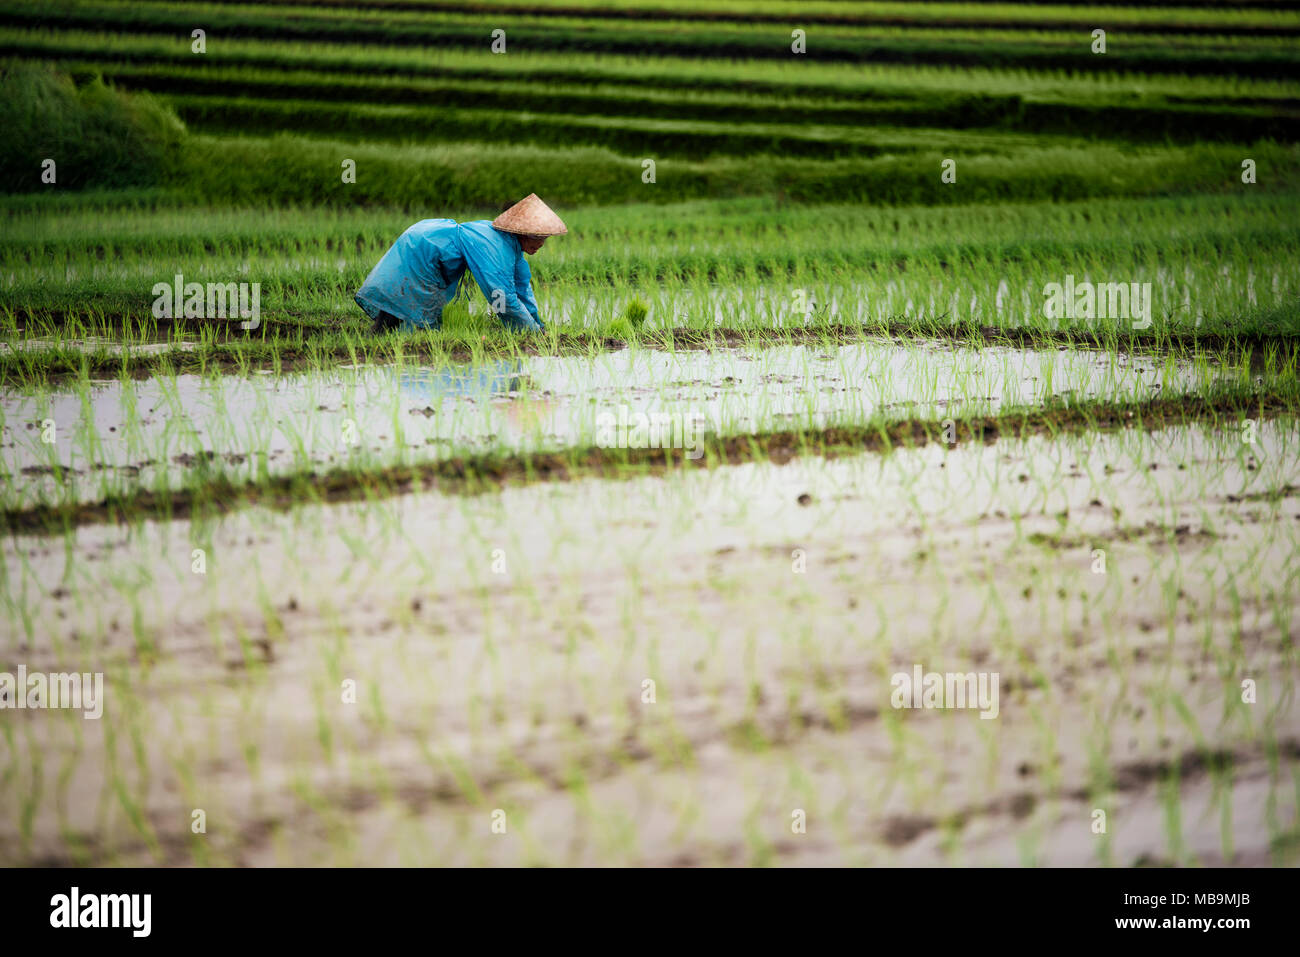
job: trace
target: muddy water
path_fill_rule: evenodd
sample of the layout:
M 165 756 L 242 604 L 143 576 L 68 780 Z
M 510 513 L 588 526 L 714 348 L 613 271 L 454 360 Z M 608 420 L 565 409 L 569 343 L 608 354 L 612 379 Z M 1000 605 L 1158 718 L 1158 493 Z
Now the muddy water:
M 936 341 L 900 345 L 884 340 L 833 347 L 781 346 L 766 349 L 668 352 L 627 350 L 590 357 L 541 357 L 438 369 L 410 366 L 332 367 L 324 372 L 176 378 L 94 383 L 86 394 L 61 390 L 4 398 L 0 460 L 11 475 L 9 502 L 29 502 L 43 496 L 93 498 L 137 485 L 178 484 L 197 468 L 243 479 L 273 472 L 340 465 L 375 466 L 490 450 L 522 450 L 647 441 L 691 450 L 706 432 L 739 433 L 862 422 L 878 416 L 945 418 L 1041 403 L 1048 399 L 1141 398 L 1202 387 L 1213 373 L 1186 365 L 1166 366 L 1156 359 L 1077 350 L 967 349 Z M 657 428 L 636 433 L 638 415 L 655 416 Z
M 136 355 L 157 354 L 175 351 L 191 351 L 196 347 L 196 343 L 189 341 L 124 342 L 106 337 L 88 336 L 54 339 L 37 337 L 15 339 L 0 343 L 0 352 L 39 351 L 55 348 L 90 353 L 105 352 L 115 355 L 126 353 Z
M 1297 664 L 1286 632 L 1300 610 L 1293 572 L 1300 536 L 1295 422 L 1262 422 L 1256 445 L 1203 428 L 1037 439 L 690 471 L 665 479 L 538 484 L 478 498 L 421 493 L 371 503 L 239 511 L 207 526 L 182 521 L 78 528 L 66 539 L 6 537 L 2 668 L 105 671 L 107 693 L 100 723 L 30 711 L 8 715 L 22 727 L 0 744 L 0 864 L 89 863 L 370 864 L 1246 864 L 1296 864 Z M 893 707 L 892 676 L 923 669 L 1000 675 L 999 715 Z M 193 807 L 206 809 L 209 833 L 199 841 L 188 831 Z M 1198 755 L 1228 755 L 1233 773 L 1218 777 Z M 491 834 L 493 808 L 508 812 L 508 835 Z M 1108 813 L 1105 839 L 1090 829 L 1097 806 Z M 1240 701 L 1245 676 L 1259 685 L 1255 705 Z M 791 832 L 792 809 L 806 811 L 806 832 Z M 193 548 L 206 549 L 206 573 L 193 572 Z M 343 681 L 356 682 L 356 704 L 342 700 Z

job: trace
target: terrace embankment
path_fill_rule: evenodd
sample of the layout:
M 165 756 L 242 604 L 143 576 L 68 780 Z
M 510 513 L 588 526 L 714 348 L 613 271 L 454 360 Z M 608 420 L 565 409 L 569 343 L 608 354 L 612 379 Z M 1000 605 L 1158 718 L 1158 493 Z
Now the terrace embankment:
M 368 329 L 351 323 L 305 327 L 294 321 L 267 320 L 262 333 L 242 331 L 237 324 L 194 320 L 151 320 L 141 325 L 100 325 L 97 334 L 60 338 L 57 316 L 46 316 L 37 324 L 18 327 L 17 334 L 36 336 L 0 344 L 0 379 L 19 386 L 25 381 L 61 382 L 81 376 L 128 376 L 139 379 L 209 370 L 227 372 L 251 369 L 286 371 L 309 370 L 330 362 L 447 361 L 459 363 L 522 356 L 575 356 L 634 347 L 682 350 L 763 347 L 785 345 L 844 345 L 890 337 L 902 344 L 915 340 L 942 339 L 965 345 L 1015 346 L 1027 349 L 1060 348 L 1106 349 L 1140 355 L 1191 355 L 1198 352 L 1245 353 L 1256 363 L 1272 352 L 1283 364 L 1300 350 L 1300 336 L 1289 332 L 1205 332 L 1163 329 L 1147 333 L 1090 327 L 1047 329 L 922 321 L 777 327 L 651 328 L 616 337 L 599 330 L 583 332 L 554 331 L 542 336 L 495 335 L 475 342 L 456 334 L 372 336 Z M 126 333 L 126 340 L 112 340 L 111 333 Z

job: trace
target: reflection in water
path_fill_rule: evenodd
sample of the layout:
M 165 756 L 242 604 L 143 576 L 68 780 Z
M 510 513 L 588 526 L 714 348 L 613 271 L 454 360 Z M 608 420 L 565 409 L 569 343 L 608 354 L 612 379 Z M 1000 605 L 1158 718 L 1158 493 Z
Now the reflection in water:
M 425 402 L 434 407 L 444 398 L 451 396 L 488 396 L 498 393 L 517 393 L 531 388 L 533 383 L 523 372 L 521 361 L 504 359 L 478 366 L 464 367 L 450 367 L 442 370 L 422 369 L 401 373 L 399 384 L 403 396 L 414 402 Z
M 545 428 L 554 425 L 550 419 L 553 403 L 545 398 L 527 398 L 522 394 L 538 388 L 536 382 L 524 372 L 522 360 L 503 360 L 475 366 L 452 367 L 440 370 L 422 369 L 400 373 L 399 384 L 402 399 L 412 406 L 412 414 L 434 415 L 445 400 L 467 398 L 473 401 L 511 394 L 516 397 L 503 403 L 505 434 L 517 441 L 529 436 L 536 439 Z M 467 433 L 463 430 L 464 422 L 452 418 L 447 439 L 464 441 L 482 433 L 482 425 L 476 425 Z

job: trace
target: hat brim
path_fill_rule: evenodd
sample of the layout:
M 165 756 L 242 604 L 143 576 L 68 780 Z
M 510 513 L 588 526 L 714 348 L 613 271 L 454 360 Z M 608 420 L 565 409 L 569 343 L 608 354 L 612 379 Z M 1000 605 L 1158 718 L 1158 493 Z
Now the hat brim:
M 534 236 L 540 238 L 548 238 L 552 236 L 564 235 L 567 234 L 567 228 L 551 231 L 515 228 L 511 228 L 499 225 L 494 221 L 491 225 L 499 231 L 519 236 Z

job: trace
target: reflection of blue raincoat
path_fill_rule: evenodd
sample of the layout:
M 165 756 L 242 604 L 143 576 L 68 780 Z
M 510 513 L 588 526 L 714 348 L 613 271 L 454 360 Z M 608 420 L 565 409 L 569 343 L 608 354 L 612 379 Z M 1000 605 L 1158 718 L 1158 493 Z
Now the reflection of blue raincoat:
M 507 328 L 535 331 L 543 329 L 531 287 L 531 274 L 517 236 L 494 229 L 487 220 L 459 224 L 449 219 L 426 219 L 409 227 L 373 268 L 354 299 L 373 320 L 382 310 L 403 321 L 404 328 L 440 328 L 442 309 L 456 294 L 461 279 L 467 268 Z
M 400 373 L 400 391 L 411 401 L 435 405 L 444 397 L 458 395 L 489 397 L 493 394 L 520 391 L 529 386 L 522 372 L 522 363 L 517 360 L 499 360 L 480 366 L 452 367 L 439 371 L 428 369 Z

